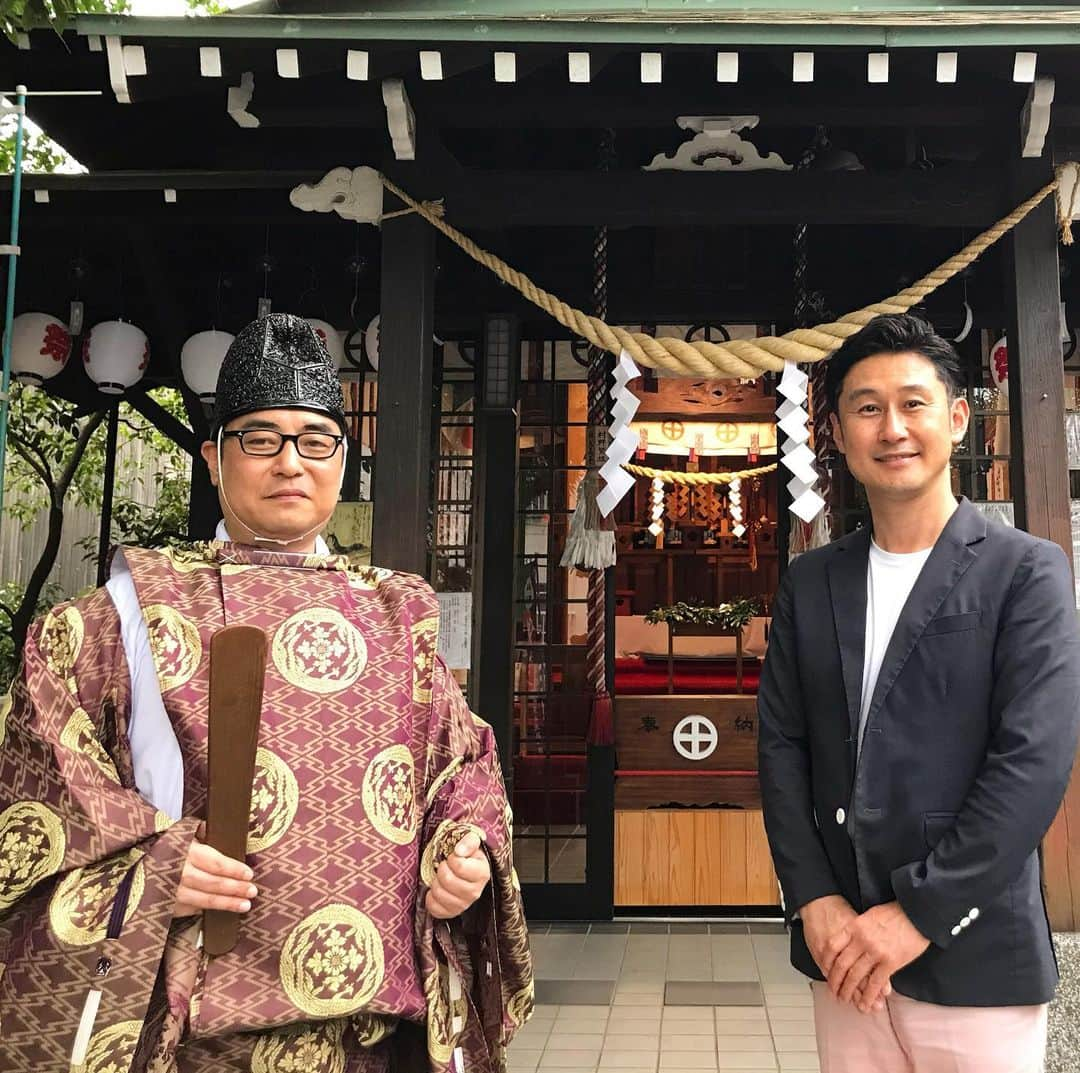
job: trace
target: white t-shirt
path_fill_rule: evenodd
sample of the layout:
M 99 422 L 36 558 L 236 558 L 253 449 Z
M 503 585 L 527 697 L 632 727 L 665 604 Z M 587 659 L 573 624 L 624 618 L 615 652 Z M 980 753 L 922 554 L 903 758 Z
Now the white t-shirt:
M 921 572 L 933 549 L 929 548 L 910 553 L 890 553 L 883 550 L 871 539 L 867 578 L 867 603 L 863 673 L 858 744 L 860 753 L 867 718 L 877 681 L 886 652 L 902 610 Z
M 182 816 L 184 776 L 182 754 L 173 728 L 165 709 L 150 648 L 149 637 L 128 565 L 123 557 L 122 551 L 118 551 L 112 563 L 111 575 L 105 586 L 119 614 L 124 649 L 131 681 L 131 710 L 127 726 L 136 786 L 144 799 L 175 821 Z M 316 554 L 329 555 L 329 549 L 320 535 L 315 542 Z M 229 537 L 223 522 L 219 522 L 215 540 L 229 542 Z

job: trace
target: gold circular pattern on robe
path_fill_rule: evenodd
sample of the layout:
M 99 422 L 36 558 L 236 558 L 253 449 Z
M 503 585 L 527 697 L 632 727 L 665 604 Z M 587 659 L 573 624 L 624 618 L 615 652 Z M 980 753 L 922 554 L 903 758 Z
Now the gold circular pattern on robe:
M 439 623 L 439 617 L 435 616 L 418 621 L 412 626 L 411 633 L 413 649 L 413 700 L 418 703 L 429 704 L 432 698 L 432 685 L 437 647 Z
M 281 625 L 275 633 L 272 645 L 272 656 L 277 669 L 288 682 L 297 688 L 320 695 L 332 694 L 350 687 L 359 677 L 367 665 L 367 647 L 360 630 L 334 608 L 317 607 L 294 614 Z
M 45 657 L 47 665 L 51 671 L 66 680 L 71 676 L 84 640 L 85 628 L 82 616 L 76 607 L 70 605 L 59 611 L 51 611 L 47 614 L 42 627 L 38 643 L 39 648 Z
M 349 586 L 358 591 L 372 591 L 377 590 L 381 583 L 394 575 L 392 571 L 384 568 L 370 567 L 350 567 L 348 573 Z
M 368 1012 L 362 1012 L 352 1018 L 353 1031 L 357 1041 L 361 1047 L 368 1048 L 374 1047 L 396 1031 L 398 1024 L 398 1018 L 388 1015 L 381 1015 Z
M 378 931 L 370 918 L 355 908 L 342 904 L 330 904 L 310 915 L 292 930 L 286 940 L 280 957 L 279 972 L 283 989 L 295 1007 L 309 1016 L 327 1018 L 344 1016 L 361 1010 L 378 991 L 384 976 L 384 950 Z
M 260 1035 L 253 1049 L 250 1065 L 251 1073 L 339 1073 L 345 1073 L 346 1059 L 343 1038 L 345 1023 L 342 1019 L 318 1023 L 306 1028 L 272 1032 Z
M 140 850 L 132 850 L 118 857 L 71 871 L 57 886 L 49 903 L 49 921 L 52 932 L 62 942 L 70 946 L 83 947 L 95 945 L 105 938 L 111 912 L 118 888 L 125 875 L 134 865 L 134 872 L 124 919 L 126 925 L 138 908 L 145 888 L 145 875 L 141 861 L 145 854 Z
M 460 756 L 453 758 L 432 782 L 426 793 L 426 805 L 430 806 L 441 789 L 464 765 L 464 757 Z
M 68 749 L 85 757 L 110 781 L 119 784 L 120 780 L 114 764 L 98 738 L 93 724 L 88 713 L 81 707 L 77 707 L 60 734 L 60 743 Z
M 214 564 L 206 544 L 199 544 L 192 547 L 168 546 L 161 549 L 159 553 L 167 559 L 178 574 L 190 573 L 201 569 L 214 570 Z
M 197 627 L 176 609 L 164 604 L 152 604 L 143 609 L 143 613 L 149 636 L 149 641 L 161 691 L 164 693 L 186 684 L 194 675 L 202 659 L 202 643 Z
M 3 745 L 6 739 L 6 729 L 8 717 L 13 707 L 13 699 L 12 692 L 9 690 L 0 697 L 0 746 Z
M 85 1073 L 129 1073 L 143 1025 L 142 1021 L 133 1020 L 119 1023 L 101 1030 L 92 1036 L 87 1050 L 85 1062 L 82 1069 Z
M 444 820 L 439 825 L 424 851 L 421 860 L 420 873 L 422 882 L 427 886 L 431 886 L 439 866 L 454 850 L 459 841 L 471 832 L 477 835 L 482 843 L 486 842 L 486 834 L 477 826 L 454 820 Z
M 39 881 L 57 870 L 63 862 L 66 848 L 65 831 L 60 818 L 44 804 L 30 801 L 16 803 L 0 813 L 0 912 L 6 910 Z
M 299 802 L 298 784 L 294 774 L 282 759 L 266 748 L 259 747 L 256 753 L 247 844 L 247 853 L 260 853 L 276 844 L 288 830 L 295 818 Z
M 365 770 L 362 786 L 362 800 L 366 815 L 378 833 L 395 844 L 406 845 L 414 840 L 416 832 L 414 782 L 414 766 L 411 751 L 403 745 L 394 745 L 378 753 Z
M 534 999 L 534 985 L 530 982 L 526 987 L 516 992 L 510 999 L 507 1005 L 507 1012 L 513 1024 L 519 1027 L 528 1019 L 532 1012 Z

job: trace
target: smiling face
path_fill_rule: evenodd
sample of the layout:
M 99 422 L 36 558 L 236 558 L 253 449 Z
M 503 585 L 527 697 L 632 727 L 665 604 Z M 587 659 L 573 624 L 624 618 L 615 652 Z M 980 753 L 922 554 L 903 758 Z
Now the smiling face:
M 832 421 L 835 441 L 853 475 L 864 485 L 871 500 L 913 500 L 937 492 L 950 495 L 949 461 L 954 445 L 963 439 L 970 413 L 966 399 L 951 398 L 932 361 L 917 352 L 877 354 L 859 361 L 845 375 Z
M 333 419 L 311 410 L 274 409 L 258 411 L 227 422 L 221 442 L 221 472 L 218 468 L 218 442 L 209 440 L 200 448 L 210 470 L 212 483 L 217 487 L 226 526 L 234 542 L 253 543 L 254 534 L 283 543 L 289 551 L 311 552 L 318 531 L 329 519 L 338 500 L 344 463 L 344 452 L 341 445 L 329 459 L 302 458 L 295 443 L 287 440 L 278 454 L 266 457 L 245 454 L 238 439 L 226 435 L 230 432 L 268 430 L 287 434 L 316 433 L 340 436 L 341 430 Z

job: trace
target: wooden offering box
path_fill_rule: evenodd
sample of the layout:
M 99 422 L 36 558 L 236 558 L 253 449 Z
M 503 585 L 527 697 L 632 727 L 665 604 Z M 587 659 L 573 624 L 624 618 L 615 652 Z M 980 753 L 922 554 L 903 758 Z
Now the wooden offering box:
M 614 707 L 617 757 L 615 835 L 615 904 L 622 906 L 683 905 L 775 906 L 780 900 L 762 820 L 758 782 L 756 701 L 753 696 L 660 696 L 619 697 Z

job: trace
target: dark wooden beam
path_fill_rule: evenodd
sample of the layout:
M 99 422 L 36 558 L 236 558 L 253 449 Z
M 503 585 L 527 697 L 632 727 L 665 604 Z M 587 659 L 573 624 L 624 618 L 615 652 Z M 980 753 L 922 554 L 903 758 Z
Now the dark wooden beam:
M 378 438 L 374 471 L 373 562 L 381 566 L 425 576 L 428 564 L 427 538 L 431 500 L 431 448 L 435 241 L 435 230 L 413 213 L 384 222 L 382 238 L 378 405 L 377 418 Z M 387 196 L 387 212 L 399 207 Z
M 997 221 L 1005 206 L 1000 183 L 994 176 L 965 167 L 928 172 L 838 173 L 757 171 L 752 173 L 618 172 L 470 172 L 465 185 L 445 192 L 446 217 L 461 228 L 495 224 L 503 227 L 534 226 L 688 227 L 703 224 L 793 224 L 801 220 L 811 224 L 903 224 L 907 226 L 980 226 Z
M 1058 543 L 1072 562 L 1072 538 L 1064 418 L 1064 391 L 1059 323 L 1058 239 L 1054 204 L 1051 198 L 1027 217 L 1006 239 L 1006 290 L 1010 421 L 1013 452 L 1011 479 L 1016 525 L 1034 534 Z M 1043 844 L 1044 886 L 1052 928 L 1071 932 L 1080 926 L 1080 773 L 1075 771 L 1062 806 Z M 1049 180 L 1052 172 L 1046 161 L 1036 160 L 1017 163 L 1012 177 L 1014 194 Z
M 124 401 L 143 416 L 161 432 L 178 445 L 192 458 L 198 460 L 200 441 L 192 431 L 146 394 L 140 391 L 134 391 L 125 396 Z
M 623 171 L 599 172 L 470 170 L 456 174 L 396 164 L 393 177 L 413 196 L 445 198 L 447 219 L 460 228 L 537 226 L 694 227 L 703 224 L 883 224 L 962 227 L 987 226 L 1014 206 L 997 175 L 983 167 L 956 165 L 923 172 L 912 170 L 876 173 L 773 172 L 705 173 Z M 220 191 L 222 204 L 233 216 L 266 215 L 269 206 L 231 196 L 233 190 L 284 190 L 322 175 L 290 172 L 169 172 L 27 177 L 27 189 L 47 188 L 59 197 L 79 191 L 124 193 L 173 186 L 178 189 Z M 105 214 L 131 211 L 128 201 L 112 204 L 111 199 L 90 204 Z M 155 201 L 145 212 L 175 216 L 184 211 L 183 199 L 176 207 Z M 279 214 L 290 219 L 298 214 L 282 200 Z M 391 198 L 387 212 L 401 207 Z M 11 181 L 0 179 L 0 193 Z
M 629 92 L 615 96 L 594 91 L 585 96 L 568 88 L 543 94 L 543 106 L 538 108 L 536 90 L 520 84 L 482 93 L 450 92 L 440 84 L 443 101 L 438 101 L 430 88 L 417 89 L 412 101 L 442 130 L 502 130 L 524 127 L 546 130 L 670 130 L 674 138 L 682 138 L 674 119 L 679 114 L 760 115 L 763 128 L 749 139 L 764 146 L 774 128 L 827 126 L 831 128 L 902 128 L 968 130 L 999 124 L 1006 111 L 1006 102 L 983 99 L 954 103 L 919 104 L 910 100 L 880 106 L 834 95 L 829 99 L 798 104 L 790 94 L 766 94 L 740 87 L 655 95 Z M 377 128 L 381 117 L 375 103 L 369 101 L 312 107 L 294 101 L 277 105 L 253 106 L 262 127 L 308 130 L 315 128 L 356 130 Z

